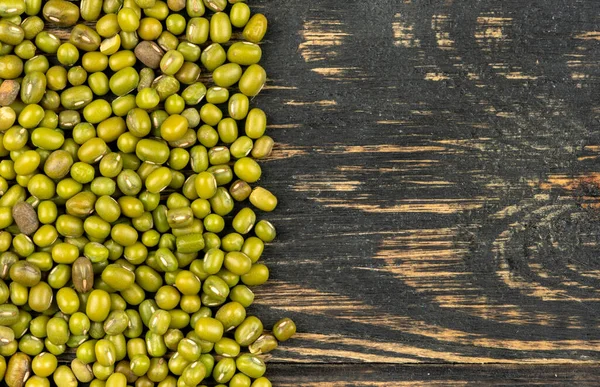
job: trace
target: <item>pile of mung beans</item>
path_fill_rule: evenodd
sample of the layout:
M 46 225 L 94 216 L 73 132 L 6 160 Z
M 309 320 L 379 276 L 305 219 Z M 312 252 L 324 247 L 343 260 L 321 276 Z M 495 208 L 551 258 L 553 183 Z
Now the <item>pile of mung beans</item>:
M 10 387 L 73 387 L 81 384 L 96 387 L 189 387 L 203 385 L 238 387 L 266 387 L 264 355 L 295 334 L 296 325 L 285 317 L 266 332 L 260 319 L 246 312 L 255 299 L 252 288 L 268 281 L 269 269 L 260 261 L 265 245 L 276 237 L 275 227 L 263 216 L 277 207 L 277 197 L 258 184 L 262 170 L 256 160 L 270 156 L 274 141 L 266 133 L 266 113 L 250 106 L 250 100 L 260 92 L 266 81 L 266 71 L 258 64 L 262 55 L 260 44 L 268 28 L 264 14 L 252 13 L 245 0 L 47 0 L 0 0 L 0 378 Z

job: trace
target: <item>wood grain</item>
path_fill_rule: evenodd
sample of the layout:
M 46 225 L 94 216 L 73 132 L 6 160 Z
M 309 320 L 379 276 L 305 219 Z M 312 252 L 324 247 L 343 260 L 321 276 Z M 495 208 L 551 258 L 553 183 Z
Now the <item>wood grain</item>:
M 599 4 L 594 2 L 518 1 L 380 1 L 370 2 L 322 0 L 308 6 L 292 1 L 261 1 L 272 25 L 264 53 L 271 87 L 255 101 L 270 113 L 271 134 L 280 144 L 271 160 L 264 164 L 267 184 L 281 197 L 281 206 L 271 218 L 278 227 L 279 237 L 266 254 L 274 280 L 258 292 L 256 310 L 270 321 L 287 314 L 299 321 L 300 335 L 273 355 L 274 362 L 323 363 L 313 374 L 304 364 L 297 375 L 286 370 L 284 384 L 301 375 L 304 386 L 337 362 L 344 376 L 346 364 L 362 363 L 359 369 L 379 374 L 381 364 L 433 363 L 528 364 L 517 384 L 561 384 L 528 373 L 541 365 L 592 364 L 600 363 L 598 235 L 597 199 L 600 194 L 596 160 L 598 155 L 597 104 Z M 327 380 L 313 385 L 373 385 L 389 383 L 382 375 L 351 384 L 351 379 Z M 591 369 L 565 368 L 570 379 Z M 440 385 L 479 384 L 482 380 L 459 380 Z
M 274 154 L 263 163 L 264 185 L 280 197 L 280 205 L 273 215 L 259 214 L 277 224 L 279 238 L 264 253 L 273 279 L 257 292 L 257 303 L 250 309 L 270 325 L 284 315 L 297 320 L 300 335 L 273 353 L 269 375 L 278 386 L 499 385 L 597 385 L 600 356 L 600 262 L 598 257 L 600 176 L 597 165 L 600 148 L 598 79 L 600 75 L 600 3 L 592 1 L 521 0 L 339 1 L 252 0 L 252 8 L 268 16 L 271 28 L 264 43 L 264 63 L 269 75 L 268 87 L 251 103 L 264 109 L 269 116 L 269 133 L 277 142 Z
M 406 366 L 408 365 L 373 365 L 369 366 L 361 365 L 343 365 L 329 366 L 314 365 L 299 367 L 278 364 L 273 366 L 275 376 L 273 379 L 274 385 L 285 387 L 299 386 L 316 387 L 324 386 L 339 387 L 377 387 L 400 386 L 406 387 L 439 386 L 507 386 L 535 385 L 542 386 L 562 386 L 574 383 L 579 386 L 597 386 L 598 374 L 597 367 L 577 366 L 566 367 L 546 366 L 531 367 L 514 365 L 509 366 L 501 365 L 456 365 L 452 366 L 432 365 Z

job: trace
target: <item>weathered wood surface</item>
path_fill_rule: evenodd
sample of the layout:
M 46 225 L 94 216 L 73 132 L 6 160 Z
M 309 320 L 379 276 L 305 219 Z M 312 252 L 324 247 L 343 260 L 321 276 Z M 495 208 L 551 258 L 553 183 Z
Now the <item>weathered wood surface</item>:
M 597 159 L 600 149 L 598 91 L 600 48 L 600 2 L 591 1 L 450 0 L 342 1 L 255 0 L 257 7 L 269 17 L 271 29 L 264 46 L 264 62 L 270 76 L 269 88 L 253 101 L 270 115 L 270 133 L 279 144 L 272 158 L 263 165 L 265 185 L 280 196 L 280 206 L 271 218 L 278 227 L 279 237 L 265 255 L 272 270 L 272 282 L 260 289 L 254 309 L 270 323 L 287 314 L 297 320 L 300 334 L 273 355 L 271 377 L 282 386 L 448 385 L 563 384 L 568 380 L 589 385 L 597 383 L 597 366 L 600 362 L 600 262 L 598 257 L 600 176 Z M 480 365 L 506 362 L 506 366 Z M 449 363 L 440 367 L 425 363 Z
M 582 386 L 598 386 L 599 369 L 586 366 L 539 366 L 495 365 L 486 364 L 482 365 L 402 365 L 394 364 L 348 365 L 305 365 L 301 367 L 280 364 L 270 368 L 274 385 L 285 386 L 319 387 L 323 386 L 340 387 L 380 387 L 399 386 L 408 387 L 441 386 L 519 386 L 524 385 L 557 386 L 573 385 Z

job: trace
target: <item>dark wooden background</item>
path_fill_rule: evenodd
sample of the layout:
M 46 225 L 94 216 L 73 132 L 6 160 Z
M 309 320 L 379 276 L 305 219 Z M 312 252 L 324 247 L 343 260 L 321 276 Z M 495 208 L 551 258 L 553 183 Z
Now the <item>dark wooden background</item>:
M 507 385 L 598 385 L 600 354 L 600 253 L 600 185 L 599 150 L 600 2 L 591 0 L 315 0 L 252 0 L 253 7 L 269 17 L 271 29 L 263 46 L 264 63 L 270 78 L 267 89 L 253 101 L 267 112 L 270 121 L 269 134 L 279 142 L 272 158 L 263 164 L 264 185 L 279 195 L 280 205 L 270 218 L 278 226 L 279 237 L 266 253 L 273 280 L 259 291 L 254 312 L 265 318 L 267 326 L 286 314 L 297 321 L 300 334 L 273 353 L 268 374 L 276 386 Z

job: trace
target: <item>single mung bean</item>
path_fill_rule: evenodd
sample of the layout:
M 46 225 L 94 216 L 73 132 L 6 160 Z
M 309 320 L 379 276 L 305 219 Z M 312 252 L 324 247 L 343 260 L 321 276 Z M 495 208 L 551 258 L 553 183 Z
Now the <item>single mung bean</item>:
M 262 41 L 267 31 L 268 26 L 268 22 L 266 18 L 263 14 L 257 13 L 252 16 L 246 24 L 242 33 L 243 38 L 248 41 L 254 43 L 258 43 Z
M 186 29 L 186 40 L 191 43 L 196 44 L 204 44 L 208 40 L 210 24 L 206 18 L 200 17 L 192 17 L 188 22 Z
M 47 54 L 56 54 L 60 46 L 60 39 L 56 35 L 51 33 L 47 31 L 42 31 L 36 35 L 35 39 L 35 43 L 36 47 Z
M 280 341 L 285 341 L 291 338 L 296 332 L 296 325 L 290 318 L 284 318 L 275 323 L 272 330 L 275 337 Z
M 201 50 L 199 46 L 195 44 L 185 41 L 181 41 L 177 47 L 177 50 L 181 52 L 184 56 L 185 60 L 191 62 L 196 62 L 200 59 L 201 55 Z
M 249 100 L 247 96 L 241 93 L 237 93 L 232 96 L 229 100 L 228 105 L 228 113 L 230 117 L 236 120 L 243 120 L 248 115 L 249 107 Z
M 231 39 L 232 29 L 231 23 L 228 14 L 224 12 L 217 12 L 211 17 L 210 24 L 210 38 L 212 42 L 219 43 L 226 43 Z
M 77 24 L 71 31 L 70 39 L 69 41 L 79 49 L 89 52 L 96 51 L 100 47 L 101 39 L 97 32 L 93 29 L 83 24 Z
M 78 61 L 79 57 L 79 52 L 77 48 L 72 43 L 67 42 L 60 45 L 57 51 L 57 57 L 60 63 L 66 66 L 72 66 Z
M 263 219 L 256 224 L 255 229 L 255 233 L 258 238 L 267 243 L 271 242 L 275 239 L 276 235 L 276 230 L 272 223 L 268 221 Z
M 264 362 L 260 357 L 250 354 L 243 354 L 236 359 L 236 365 L 237 369 L 246 375 L 252 378 L 258 378 L 263 376 L 266 370 L 266 366 Z
M 117 15 L 118 19 L 117 20 L 120 27 L 122 31 L 129 32 L 133 32 L 137 30 L 140 24 L 140 19 L 136 12 L 133 8 L 125 7 L 118 11 Z
M 21 0 L 7 0 L 0 5 L 0 17 L 6 17 L 6 18 L 20 15 L 26 12 L 26 5 L 25 1 Z
M 187 105 L 196 105 L 200 103 L 205 96 L 207 91 L 206 87 L 203 83 L 199 82 L 195 82 L 185 88 L 181 94 L 181 96 Z
M 158 39 L 161 34 L 163 30 L 162 25 L 160 21 L 153 17 L 147 17 L 141 19 L 138 27 L 136 31 L 140 38 L 147 41 L 150 40 L 154 40 Z
M 0 57 L 0 79 L 15 79 L 19 77 L 22 73 L 24 68 L 23 62 L 18 56 L 14 55 L 4 55 Z M 29 63 L 33 58 L 28 61 Z
M 234 359 L 230 358 L 223 358 L 218 361 L 213 370 L 212 375 L 215 381 L 219 383 L 228 383 L 232 379 L 235 374 L 236 370 L 236 364 Z
M 110 78 L 109 85 L 110 88 L 113 93 L 118 96 L 122 96 L 129 93 L 137 87 L 139 80 L 139 75 L 137 71 L 132 67 L 127 67 L 122 69 L 117 72 Z
M 255 97 L 261 91 L 265 84 L 266 80 L 266 73 L 263 67 L 257 64 L 252 64 L 246 69 L 244 73 L 239 80 L 238 86 L 241 92 L 246 95 L 250 97 Z
M 203 0 L 186 0 L 185 2 L 185 6 L 187 13 L 190 17 L 196 17 L 203 16 L 205 13 L 205 6 L 203 2 Z
M 8 387 L 24 387 L 26 380 L 30 377 L 31 358 L 24 353 L 18 352 L 11 356 L 6 367 L 6 371 L 4 379 Z
M 100 52 L 106 55 L 112 55 L 116 53 L 119 49 L 121 46 L 121 39 L 120 35 L 117 34 L 111 37 L 107 38 L 105 38 L 101 43 L 100 48 Z
M 249 351 L 253 354 L 265 354 L 270 352 L 274 350 L 278 347 L 278 341 L 273 335 L 269 334 L 263 334 L 253 343 L 249 347 Z
M 133 51 L 127 50 L 122 50 L 110 55 L 109 60 L 109 67 L 115 72 L 125 68 L 134 66 L 136 62 L 136 57 Z
M 248 22 L 250 18 L 251 11 L 249 6 L 243 2 L 238 2 L 232 5 L 230 12 L 230 18 L 232 25 L 238 28 L 243 28 Z
M 21 26 L 23 28 L 25 35 L 25 39 L 30 40 L 34 39 L 38 33 L 42 31 L 44 27 L 44 23 L 42 19 L 36 16 L 37 12 L 36 13 L 28 17 L 22 21 Z
M 169 31 L 162 31 L 156 40 L 156 41 L 163 50 L 168 51 L 172 50 L 176 50 L 179 44 L 179 39 Z
M 242 70 L 241 66 L 236 63 L 227 63 L 216 68 L 213 73 L 213 80 L 216 85 L 222 87 L 230 87 L 239 81 L 242 76 Z
M 56 23 L 62 27 L 67 27 L 75 25 L 77 23 L 80 14 L 79 7 L 74 4 L 64 0 L 51 0 L 46 2 L 43 8 L 43 15 L 46 20 Z
M 97 21 L 101 13 L 102 9 L 103 2 L 99 0 L 82 0 L 80 6 L 80 11 L 82 19 L 89 21 Z

